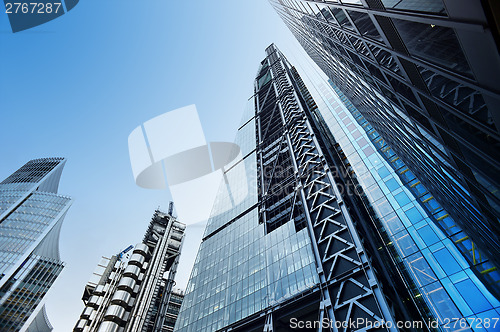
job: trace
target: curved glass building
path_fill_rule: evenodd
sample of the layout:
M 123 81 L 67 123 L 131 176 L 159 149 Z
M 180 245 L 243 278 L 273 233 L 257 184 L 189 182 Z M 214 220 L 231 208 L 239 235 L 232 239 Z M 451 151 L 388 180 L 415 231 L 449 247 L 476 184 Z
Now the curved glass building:
M 64 266 L 59 254 L 59 234 L 65 216 L 72 202 L 71 198 L 57 194 L 60 177 L 66 160 L 62 158 L 44 158 L 31 160 L 6 179 L 0 183 L 0 331 L 19 331 L 25 324 L 33 313 L 38 310 L 43 298 L 62 270 Z

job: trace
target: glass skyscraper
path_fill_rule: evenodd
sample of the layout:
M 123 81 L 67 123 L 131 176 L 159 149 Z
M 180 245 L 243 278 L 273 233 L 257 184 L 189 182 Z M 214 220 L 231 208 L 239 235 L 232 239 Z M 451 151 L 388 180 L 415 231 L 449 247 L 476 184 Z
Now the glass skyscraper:
M 431 208 L 431 219 L 461 250 L 476 276 L 481 279 L 491 292 L 500 297 L 498 267 L 500 263 L 500 149 L 500 99 L 498 79 L 500 72 L 498 3 L 494 1 L 416 0 L 341 0 L 337 1 L 269 0 L 275 9 L 310 56 L 327 75 L 346 102 L 351 103 L 378 137 L 380 143 L 393 154 L 400 178 L 408 187 L 421 186 L 423 204 L 436 206 L 437 213 Z
M 245 202 L 220 215 L 223 206 L 233 206 L 228 183 L 223 182 L 199 250 L 176 326 L 176 331 L 287 331 L 294 327 L 318 330 L 317 322 L 321 322 L 323 330 L 348 330 L 344 325 L 359 319 L 362 323 L 349 330 L 362 330 L 369 324 L 381 326 L 381 330 L 456 331 L 445 322 L 470 322 L 462 331 L 481 330 L 478 320 L 487 321 L 490 330 L 499 316 L 500 303 L 488 289 L 485 280 L 478 278 L 456 242 L 436 225 L 432 213 L 445 213 L 442 207 L 434 205 L 429 211 L 419 197 L 425 189 L 424 185 L 407 186 L 390 162 L 397 157 L 366 122 L 359 112 L 332 83 L 316 74 L 307 79 L 314 89 L 308 90 L 302 78 L 273 44 L 266 51 L 268 56 L 260 65 L 255 83 L 255 95 L 251 98 L 235 140 L 245 157 L 226 172 L 227 177 L 237 177 L 249 187 Z
M 57 194 L 60 177 L 66 160 L 62 158 L 45 158 L 31 160 L 10 176 L 0 183 L 0 331 L 19 331 L 34 312 L 41 309 L 41 301 L 64 267 L 59 254 L 59 234 L 65 216 L 72 202 L 71 198 Z
M 363 204 L 369 211 L 374 228 L 382 239 L 391 257 L 412 295 L 412 300 L 425 320 L 437 320 L 443 322 L 450 320 L 491 321 L 500 317 L 499 308 L 500 303 L 488 289 L 491 279 L 478 278 L 474 272 L 474 266 L 467 261 L 468 257 L 461 242 L 454 240 L 465 237 L 463 232 L 456 224 L 453 233 L 443 231 L 434 221 L 439 218 L 442 225 L 454 225 L 452 217 L 441 218 L 448 213 L 434 200 L 429 200 L 430 194 L 422 184 L 408 173 L 406 166 L 361 114 L 332 82 L 327 83 L 317 75 L 310 75 L 314 88 L 311 92 L 317 102 L 318 108 L 325 125 L 333 134 L 330 139 L 333 143 L 338 159 L 344 166 L 345 173 L 354 185 L 357 196 L 361 197 Z M 480 331 L 485 328 L 477 324 L 449 325 L 449 330 L 458 330 L 468 326 Z M 446 330 L 447 324 L 440 324 L 441 329 Z

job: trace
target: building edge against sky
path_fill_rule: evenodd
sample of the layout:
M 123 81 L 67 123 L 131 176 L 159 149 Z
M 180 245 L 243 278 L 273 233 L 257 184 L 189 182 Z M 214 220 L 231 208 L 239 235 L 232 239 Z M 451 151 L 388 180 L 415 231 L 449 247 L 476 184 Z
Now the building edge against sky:
M 467 252 L 467 259 L 478 278 L 484 279 L 490 290 L 498 296 L 498 268 L 500 261 L 500 221 L 500 162 L 498 157 L 500 149 L 500 97 L 497 78 L 500 74 L 498 14 L 492 1 L 457 1 L 443 0 L 394 2 L 387 0 L 352 1 L 322 3 L 298 0 L 270 0 L 272 5 L 309 55 L 328 76 L 407 166 L 412 177 L 418 179 L 430 193 L 429 200 L 433 200 L 447 212 L 448 216 L 437 216 L 435 222 L 445 232 L 454 232 L 453 225 L 443 226 L 441 221 L 450 216 L 457 227 L 457 232 L 465 235 L 452 239 Z
M 25 331 L 26 332 L 49 332 L 53 330 L 53 328 L 48 319 L 45 307 L 45 304 L 38 312 Z
M 0 249 L 0 330 L 5 331 L 17 331 L 28 327 L 30 321 L 38 316 L 46 318 L 42 306 L 42 300 L 64 267 L 59 254 L 59 235 L 65 215 L 72 203 L 72 199 L 57 193 L 60 178 L 66 159 L 62 158 L 41 158 L 30 161 L 0 183 L 0 241 L 2 245 Z

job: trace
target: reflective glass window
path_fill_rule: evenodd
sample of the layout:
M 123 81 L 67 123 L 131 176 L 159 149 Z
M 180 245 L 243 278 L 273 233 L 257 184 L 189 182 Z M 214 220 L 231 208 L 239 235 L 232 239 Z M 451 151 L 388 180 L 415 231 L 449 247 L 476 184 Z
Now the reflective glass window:
M 397 179 L 392 178 L 385 182 L 385 183 L 389 190 L 393 191 L 400 187 L 400 186 L 396 180 Z
M 441 319 L 447 318 L 451 320 L 462 316 L 458 310 L 443 287 L 440 282 L 435 282 L 425 287 L 424 293 L 434 305 L 433 309 L 435 314 Z
M 410 203 L 410 199 L 408 197 L 405 192 L 402 192 L 394 196 L 400 206 L 402 207 L 409 203 Z
M 433 282 L 438 281 L 436 276 L 425 259 L 420 252 L 418 252 L 406 258 L 413 273 L 420 284 L 420 286 L 423 286 Z
M 361 1 L 359 0 L 342 0 L 340 1 L 344 4 L 347 4 L 362 5 Z
M 395 213 L 391 213 L 391 214 L 384 217 L 383 218 L 385 221 L 388 229 L 390 233 L 395 234 L 404 229 L 403 225 Z
M 413 224 L 419 221 L 423 218 L 421 214 L 417 208 L 415 207 L 414 207 L 410 209 L 406 211 L 405 210 L 405 215 L 407 216 L 411 223 L 413 223 Z
M 399 249 L 399 250 L 402 254 L 403 258 L 404 257 L 408 256 L 418 251 L 418 247 L 417 247 L 412 239 L 412 238 L 405 230 L 395 235 L 395 239 L 396 245 Z
M 417 230 L 419 234 L 422 238 L 426 244 L 428 246 L 433 244 L 439 241 L 439 238 L 429 225 L 427 225 Z
M 381 178 L 384 178 L 390 174 L 389 170 L 384 166 L 380 168 L 377 171 Z
M 472 75 L 469 65 L 467 61 L 453 29 L 430 24 L 426 24 L 397 19 L 392 19 L 409 52 L 413 55 L 458 72 L 467 75 Z
M 445 272 L 445 273 L 449 275 L 457 272 L 461 270 L 460 266 L 455 259 L 448 250 L 447 248 L 443 248 L 433 253 L 434 256 Z
M 363 149 L 363 153 L 367 156 L 369 156 L 373 154 L 374 153 L 375 153 L 374 149 L 370 146 L 366 147 L 368 148 Z
M 474 312 L 481 312 L 492 308 L 491 304 L 487 300 L 482 294 L 480 290 L 477 287 L 469 278 L 465 280 L 455 284 L 455 286 L 469 306 Z
M 357 141 L 357 142 L 360 147 L 363 147 L 367 145 L 368 143 L 366 139 L 364 138 L 362 138 Z
M 378 32 L 370 17 L 367 13 L 364 13 L 352 11 L 348 11 L 349 14 L 357 27 L 360 34 L 364 36 L 378 41 L 382 41 L 382 38 Z
M 332 11 L 335 17 L 340 25 L 347 28 L 352 29 L 352 27 L 351 23 L 342 9 L 336 8 L 332 8 Z
M 442 0 L 382 0 L 382 2 L 386 8 L 414 11 L 435 13 L 436 14 L 444 14 L 445 12 L 444 6 Z

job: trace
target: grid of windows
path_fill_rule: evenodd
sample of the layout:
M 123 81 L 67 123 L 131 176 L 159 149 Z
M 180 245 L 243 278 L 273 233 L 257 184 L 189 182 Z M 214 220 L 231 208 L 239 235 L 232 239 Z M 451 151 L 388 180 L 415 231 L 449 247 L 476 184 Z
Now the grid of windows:
M 309 238 L 305 229 L 297 233 L 291 222 L 266 235 L 263 224 L 258 223 L 257 209 L 254 209 L 226 227 L 210 238 L 202 242 L 189 282 L 177 325 L 178 331 L 213 331 L 228 325 L 302 292 L 316 285 L 318 281 Z
M 293 223 L 288 223 L 266 235 L 265 224 L 259 224 L 258 210 L 255 206 L 257 202 L 257 162 L 255 148 L 255 121 L 253 117 L 255 111 L 252 99 L 243 115 L 242 126 L 238 131 L 235 141 L 241 148 L 244 159 L 225 172 L 227 176 L 232 176 L 240 182 L 238 186 L 228 188 L 226 182 L 222 181 L 214 207 L 205 232 L 205 238 L 200 247 L 190 278 L 181 310 L 176 325 L 176 331 L 214 331 L 306 291 L 319 283 L 307 230 L 296 231 Z M 241 204 L 234 205 L 232 197 L 241 194 L 242 187 L 247 195 Z M 237 169 L 238 165 L 245 166 L 241 169 Z
M 44 296 L 63 268 L 63 264 L 59 257 L 58 246 L 58 235 L 64 216 L 72 202 L 70 198 L 56 193 L 61 172 L 65 162 L 64 158 L 45 158 L 30 161 L 6 179 L 0 183 L 0 330 L 5 331 L 17 331 L 23 326 Z
M 500 273 L 488 258 L 480 252 L 472 241 L 435 199 L 415 175 L 411 172 L 387 143 L 342 93 L 340 90 L 333 85 L 334 89 L 339 96 L 346 107 L 352 114 L 356 120 L 364 129 L 370 139 L 384 158 L 399 175 L 400 179 L 407 187 L 419 200 L 421 205 L 444 234 L 452 240 L 470 265 L 473 270 L 486 284 L 494 293 L 498 294 L 498 288 L 500 277 Z M 395 189 L 394 181 L 386 181 L 392 191 Z
M 500 183 L 500 142 L 498 110 L 500 106 L 500 99 L 496 77 L 500 77 L 500 58 L 491 31 L 482 27 L 489 26 L 496 32 L 495 26 L 489 22 L 481 3 L 474 1 L 464 3 L 448 0 L 413 1 L 369 0 L 361 2 L 346 1 L 271 0 L 272 5 L 315 62 L 352 102 L 369 123 L 391 147 L 435 198 L 490 259 L 500 263 L 499 193 Z
M 0 299 L 1 303 L 0 310 L 0 329 L 3 331 L 18 331 L 40 302 L 64 267 L 63 263 L 56 259 L 51 259 L 33 255 L 25 261 L 23 266 L 16 274 L 14 281 L 14 285 L 5 285 L 0 290 Z
M 2 222 L 0 226 L 0 271 L 6 272 L 12 267 L 17 265 L 19 260 L 33 244 L 39 241 L 41 235 L 53 226 L 57 220 L 57 216 L 66 209 L 70 199 L 59 195 L 36 192 L 29 196 L 27 200 L 7 217 Z
M 59 166 L 64 159 L 62 158 L 46 158 L 42 159 L 38 159 L 32 160 L 27 163 L 14 173 L 6 179 L 0 183 L 0 184 L 19 183 L 35 183 L 39 182 L 49 173 L 56 167 Z
M 299 76 L 275 46 L 266 48 L 267 58 L 261 63 L 256 80 L 255 120 L 245 121 L 255 126 L 255 137 L 248 135 L 248 139 L 258 140 L 257 148 L 244 159 L 258 165 L 256 169 L 248 169 L 246 178 L 251 207 L 243 211 L 236 206 L 222 219 L 216 214 L 223 209 L 214 208 L 215 217 L 210 219 L 196 259 L 176 326 L 177 331 L 253 330 L 257 329 L 266 330 L 290 324 L 290 309 L 296 315 L 316 319 L 322 316 L 343 322 L 369 315 L 369 320 L 394 320 L 388 303 L 398 299 L 392 284 L 384 272 L 380 274 L 372 267 L 371 256 L 375 248 L 365 249 L 364 241 L 372 243 L 371 236 L 362 238 L 358 226 L 360 214 L 348 210 L 358 208 L 344 201 L 344 196 L 337 190 L 342 181 L 334 174 L 335 162 L 330 163 L 329 156 L 323 154 L 323 143 L 309 119 L 314 117 L 308 113 L 316 106 Z M 231 196 L 222 189 L 217 203 L 232 207 Z M 243 135 L 246 129 L 244 124 L 237 135 Z M 376 263 L 378 268 L 381 259 L 377 254 Z M 381 291 L 387 280 L 387 292 Z M 256 186 L 248 185 L 258 179 Z
M 462 317 L 470 319 L 484 316 L 494 318 L 500 314 L 500 303 L 487 289 L 473 272 L 471 267 L 450 237 L 434 224 L 434 219 L 427 211 L 437 212 L 443 209 L 433 200 L 418 195 L 425 204 L 433 204 L 427 209 L 422 209 L 413 192 L 406 188 L 396 172 L 377 150 L 381 152 L 375 141 L 381 141 L 371 127 L 362 127 L 366 122 L 355 108 L 345 100 L 341 100 L 328 85 L 313 75 L 313 83 L 318 87 L 318 91 L 312 90 L 322 117 L 338 142 L 337 148 L 341 154 L 351 174 L 361 186 L 358 190 L 368 201 L 374 212 L 374 219 L 378 221 L 379 230 L 383 235 L 385 243 L 401 271 L 407 280 L 407 284 L 413 295 L 413 300 L 427 319 L 450 319 Z M 476 297 L 462 287 L 463 282 L 484 295 Z M 493 271 L 491 286 L 496 287 L 496 277 L 498 281 L 498 271 Z M 413 187 L 424 192 L 428 192 L 418 183 Z M 491 264 L 484 262 L 485 271 Z M 455 226 L 454 235 L 461 231 Z

